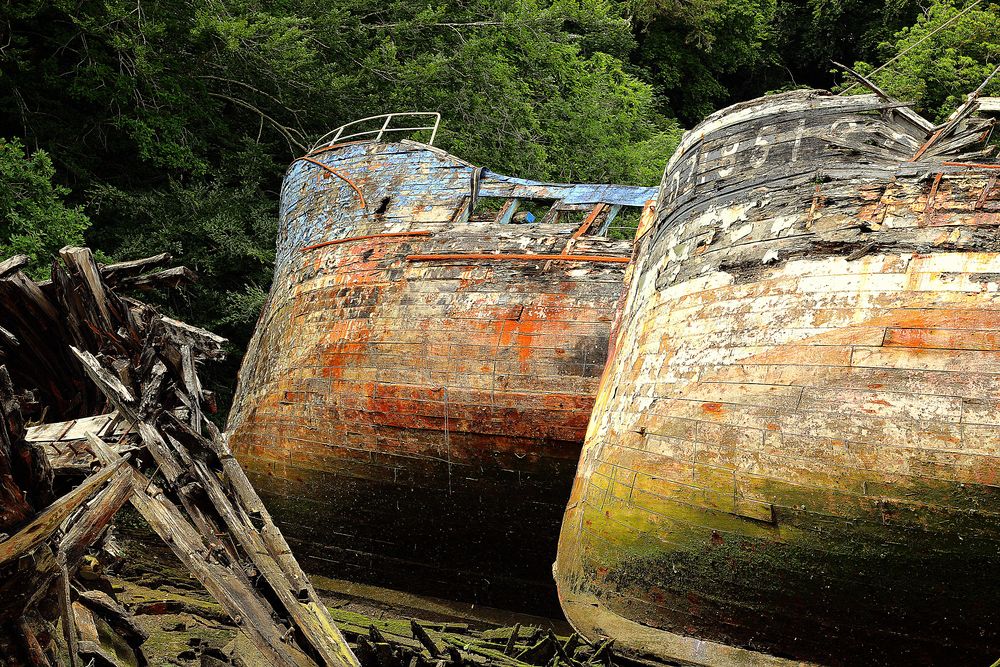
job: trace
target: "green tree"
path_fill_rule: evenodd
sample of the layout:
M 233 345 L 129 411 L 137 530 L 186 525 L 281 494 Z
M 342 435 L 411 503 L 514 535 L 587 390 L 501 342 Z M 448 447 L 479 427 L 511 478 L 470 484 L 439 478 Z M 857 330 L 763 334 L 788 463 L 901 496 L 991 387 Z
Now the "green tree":
M 912 24 L 919 12 L 922 3 L 918 0 L 883 0 L 877 3 L 866 0 L 781 0 L 775 19 L 774 47 L 787 74 L 797 82 L 828 87 L 836 82 L 837 71 L 831 67 L 831 61 L 846 63 L 875 57 L 882 43 L 903 27 Z
M 631 7 L 634 13 L 638 44 L 635 61 L 658 88 L 661 95 L 661 112 L 678 117 L 687 124 L 694 124 L 723 104 L 733 100 L 731 89 L 740 79 L 747 88 L 747 81 L 755 78 L 752 73 L 763 73 L 776 59 L 772 43 L 772 25 L 777 11 L 776 0 L 633 0 Z
M 0 260 L 15 254 L 26 254 L 31 260 L 28 269 L 35 276 L 46 274 L 49 262 L 62 246 L 81 244 L 90 221 L 80 208 L 67 205 L 63 198 L 69 193 L 68 189 L 53 183 L 55 170 L 48 155 L 41 149 L 28 156 L 19 140 L 0 139 Z
M 874 75 L 875 82 L 889 94 L 897 99 L 915 102 L 915 109 L 936 121 L 941 122 L 978 87 L 1000 62 L 1000 6 L 984 2 L 966 11 L 973 1 L 933 0 L 912 26 L 901 29 L 889 40 L 879 46 L 879 61 L 884 62 L 899 57 Z M 872 72 L 878 61 L 855 63 L 856 69 L 863 74 Z M 1000 94 L 1000 81 L 993 80 L 985 90 L 985 94 Z M 865 92 L 860 86 L 854 92 Z

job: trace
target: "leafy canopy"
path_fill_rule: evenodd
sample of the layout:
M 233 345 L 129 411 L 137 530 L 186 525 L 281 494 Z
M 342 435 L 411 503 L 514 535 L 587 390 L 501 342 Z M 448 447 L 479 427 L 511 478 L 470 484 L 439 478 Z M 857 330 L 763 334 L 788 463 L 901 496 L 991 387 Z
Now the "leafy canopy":
M 285 166 L 325 131 L 359 117 L 400 110 L 438 110 L 444 117 L 437 145 L 499 172 L 534 178 L 655 184 L 680 135 L 679 125 L 659 112 L 653 86 L 641 79 L 629 61 L 636 39 L 620 4 L 607 0 L 446 0 L 439 2 L 352 0 L 101 0 L 38 0 L 0 5 L 0 25 L 9 26 L 10 44 L 0 51 L 0 118 L 10 133 L 54 156 L 62 184 L 72 188 L 72 206 L 83 205 L 92 222 L 87 241 L 120 259 L 166 251 L 199 272 L 202 282 L 181 296 L 163 296 L 177 314 L 232 338 L 237 354 L 248 340 L 272 268 L 279 182 Z M 234 366 L 221 372 L 234 378 Z
M 915 108 L 940 123 L 979 86 L 1000 62 L 1000 6 L 984 2 L 966 11 L 973 1 L 932 0 L 913 25 L 901 29 L 890 39 L 880 44 L 879 53 L 883 63 L 899 55 L 897 60 L 875 74 L 874 81 L 890 95 L 901 100 L 915 102 Z M 1000 81 L 994 79 L 983 92 L 988 95 L 1000 93 Z M 876 69 L 871 62 L 856 62 L 858 71 L 864 74 Z
M 53 183 L 54 168 L 48 155 L 40 150 L 28 155 L 18 139 L 8 140 L 0 138 L 0 260 L 22 253 L 30 258 L 29 271 L 38 277 L 44 273 L 51 257 L 64 245 L 80 245 L 90 222 L 79 206 L 68 206 L 64 201 L 69 189 Z

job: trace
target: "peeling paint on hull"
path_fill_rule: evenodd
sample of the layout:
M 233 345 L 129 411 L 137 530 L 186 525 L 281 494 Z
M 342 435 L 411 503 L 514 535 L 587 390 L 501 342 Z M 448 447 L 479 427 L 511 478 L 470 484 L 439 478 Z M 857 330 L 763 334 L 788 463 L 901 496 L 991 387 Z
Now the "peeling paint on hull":
M 640 233 L 627 287 L 562 529 L 555 575 L 569 621 L 588 636 L 611 634 L 626 651 L 703 665 L 818 663 L 830 665 L 989 664 L 1000 655 L 1000 478 L 1000 194 L 994 169 L 978 166 L 985 122 L 974 118 L 911 163 L 928 129 L 874 96 L 839 98 L 812 91 L 796 91 L 724 109 L 687 134 L 665 173 L 655 222 Z
M 499 224 L 470 208 L 486 197 L 552 199 L 582 215 L 598 204 L 634 205 L 655 197 L 655 188 L 538 184 L 485 172 L 424 144 L 363 142 L 333 148 L 291 165 L 284 184 L 275 281 L 246 358 L 229 427 L 231 445 L 294 548 L 309 569 L 332 576 L 490 604 L 552 612 L 558 608 L 550 573 L 560 524 L 604 360 L 615 305 L 631 243 L 584 235 L 571 242 L 577 223 Z M 462 255 L 485 253 L 545 258 L 470 258 Z M 565 253 L 609 259 L 601 261 L 550 258 Z

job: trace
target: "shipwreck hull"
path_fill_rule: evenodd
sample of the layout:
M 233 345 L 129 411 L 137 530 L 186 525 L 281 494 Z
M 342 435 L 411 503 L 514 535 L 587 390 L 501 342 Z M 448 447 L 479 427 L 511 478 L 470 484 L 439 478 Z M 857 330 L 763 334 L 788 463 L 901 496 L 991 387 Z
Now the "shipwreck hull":
M 954 133 L 928 144 L 931 128 L 912 113 L 870 95 L 846 98 L 798 90 L 721 110 L 687 135 L 666 169 L 655 221 L 637 236 L 636 256 L 560 538 L 556 577 L 566 616 L 585 636 L 612 635 L 629 651 L 704 665 L 785 664 L 785 660 L 832 664 L 990 664 L 1000 652 L 1000 439 L 1000 253 L 998 166 L 978 164 L 986 122 L 964 120 Z
M 560 523 L 607 350 L 609 329 L 632 244 L 593 234 L 622 206 L 641 206 L 655 195 L 655 188 L 546 185 L 494 175 L 421 143 L 360 142 L 319 151 L 291 166 L 284 183 L 275 281 L 243 366 L 229 430 L 232 447 L 306 567 L 321 574 L 491 604 L 550 611 L 559 609 L 550 575 Z M 555 204 L 540 224 L 508 224 L 516 205 L 532 199 Z M 482 206 L 492 197 L 501 208 Z

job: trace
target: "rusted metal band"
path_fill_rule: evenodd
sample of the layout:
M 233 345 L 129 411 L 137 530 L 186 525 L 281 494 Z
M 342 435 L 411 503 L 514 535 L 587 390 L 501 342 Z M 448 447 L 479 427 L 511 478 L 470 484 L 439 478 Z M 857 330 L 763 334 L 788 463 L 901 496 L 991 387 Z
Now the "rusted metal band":
M 924 212 L 921 224 L 926 225 L 934 209 L 934 204 L 939 187 L 943 177 L 943 172 L 938 172 L 934 180 L 924 208 Z
M 370 140 L 357 140 L 355 141 L 348 141 L 330 145 L 320 148 L 314 149 L 307 153 L 307 157 L 313 157 L 348 146 L 370 142 Z
M 911 161 L 916 161 L 938 140 L 945 128 L 941 128 L 932 135 L 917 151 L 911 159 Z
M 581 262 L 616 263 L 628 263 L 631 259 L 623 257 L 588 255 L 546 254 L 501 254 L 479 253 L 469 253 L 465 254 L 416 254 L 406 256 L 407 261 L 435 261 L 458 260 L 502 260 L 525 261 L 558 261 Z
M 304 252 L 328 246 L 364 240 L 387 238 L 393 238 L 417 236 L 431 236 L 433 232 L 427 231 L 412 231 L 410 232 L 384 233 L 344 238 L 318 243 L 300 248 L 300 252 Z
M 590 212 L 578 229 L 572 234 L 572 239 L 578 239 L 587 232 L 600 213 L 604 211 L 608 206 L 608 204 L 602 203 L 598 203 Z
M 963 162 L 943 162 L 942 166 L 988 169 L 1000 169 L 1000 164 L 965 163 Z
M 320 167 L 330 173 L 345 181 L 356 193 L 360 201 L 360 208 L 366 209 L 366 200 L 361 190 L 349 177 L 335 169 L 323 163 L 308 156 L 302 156 L 294 161 L 305 161 Z

